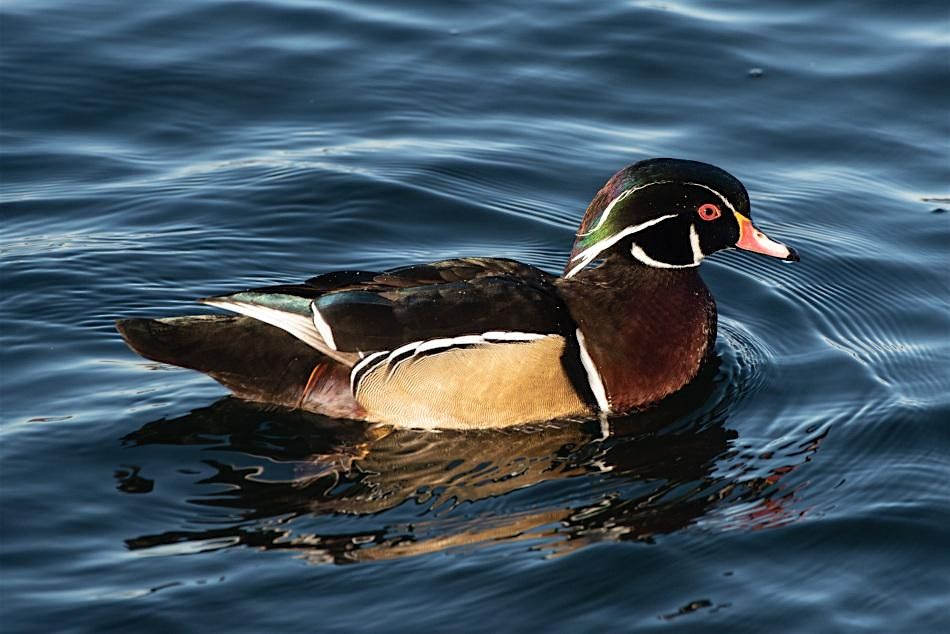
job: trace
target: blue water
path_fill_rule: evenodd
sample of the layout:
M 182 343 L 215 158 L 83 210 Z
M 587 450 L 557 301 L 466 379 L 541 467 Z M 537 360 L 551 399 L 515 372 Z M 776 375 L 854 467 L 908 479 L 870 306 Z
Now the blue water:
M 0 624 L 8 632 L 520 631 L 659 631 L 924 632 L 950 629 L 950 129 L 950 12 L 944 2 L 618 2 L 384 3 L 180 0 L 152 3 L 7 0 L 0 7 L 0 181 L 2 188 L 0 335 L 3 393 L 0 426 Z M 721 314 L 718 369 L 706 391 L 657 416 L 616 421 L 611 438 L 586 425 L 543 425 L 504 432 L 375 435 L 361 425 L 244 405 L 203 375 L 142 360 L 126 348 L 113 328 L 114 318 L 209 312 L 192 301 L 209 293 L 293 280 L 340 268 L 377 269 L 461 255 L 511 256 L 556 272 L 562 268 L 583 209 L 602 182 L 623 165 L 652 156 L 686 157 L 722 166 L 748 185 L 758 225 L 803 254 L 795 266 L 736 252 L 717 255 L 702 265 Z

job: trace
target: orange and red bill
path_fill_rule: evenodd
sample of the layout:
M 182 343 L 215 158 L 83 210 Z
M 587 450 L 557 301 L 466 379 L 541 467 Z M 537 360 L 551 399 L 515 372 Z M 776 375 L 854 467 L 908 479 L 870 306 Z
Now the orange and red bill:
M 799 261 L 800 257 L 794 249 L 786 245 L 771 239 L 753 225 L 751 220 L 738 212 L 734 212 L 738 222 L 740 235 L 735 247 L 740 249 L 782 259 L 788 261 Z

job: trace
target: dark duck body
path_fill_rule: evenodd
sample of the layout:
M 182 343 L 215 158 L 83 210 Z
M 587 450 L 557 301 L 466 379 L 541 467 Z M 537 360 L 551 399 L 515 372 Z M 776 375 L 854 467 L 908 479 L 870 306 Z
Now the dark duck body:
M 748 194 L 740 182 L 723 170 L 700 162 L 655 158 L 629 166 L 613 176 L 596 195 L 587 209 L 562 277 L 556 277 L 527 264 L 496 258 L 454 259 L 378 272 L 341 272 L 325 274 L 297 284 L 252 289 L 201 300 L 242 315 L 120 320 L 117 327 L 130 346 L 144 357 L 206 372 L 242 398 L 343 417 L 408 427 L 462 428 L 497 427 L 558 418 L 582 418 L 619 414 L 651 406 L 688 384 L 711 356 L 716 335 L 716 304 L 697 271 L 703 258 L 721 249 L 739 248 L 787 260 L 799 259 L 792 249 L 768 238 L 751 224 Z

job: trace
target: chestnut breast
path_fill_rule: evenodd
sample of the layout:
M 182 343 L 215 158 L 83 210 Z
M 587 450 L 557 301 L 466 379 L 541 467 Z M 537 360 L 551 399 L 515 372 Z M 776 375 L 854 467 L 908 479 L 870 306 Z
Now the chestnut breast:
M 711 353 L 716 335 L 716 310 L 714 300 L 695 268 L 663 269 L 634 265 L 619 258 L 608 258 L 600 267 L 585 270 L 573 278 L 558 280 L 560 291 L 574 319 L 582 330 L 588 352 L 602 379 L 612 411 L 621 412 L 645 407 L 677 391 L 695 377 L 707 355 Z

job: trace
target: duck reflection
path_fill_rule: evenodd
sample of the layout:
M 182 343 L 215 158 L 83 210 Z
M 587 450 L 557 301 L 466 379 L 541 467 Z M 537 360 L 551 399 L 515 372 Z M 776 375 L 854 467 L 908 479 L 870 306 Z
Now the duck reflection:
M 235 461 L 204 459 L 201 473 L 214 472 L 197 483 L 214 490 L 190 503 L 227 512 L 210 529 L 169 531 L 126 539 L 129 549 L 209 550 L 237 545 L 296 551 L 313 562 L 343 563 L 389 559 L 486 543 L 530 541 L 532 547 L 560 554 L 602 540 L 651 540 L 655 535 L 672 532 L 694 523 L 723 500 L 762 498 L 762 488 L 775 487 L 777 477 L 739 482 L 716 476 L 718 462 L 737 454 L 731 447 L 738 434 L 725 426 L 728 389 L 709 372 L 704 379 L 652 411 L 611 421 L 608 435 L 599 423 L 560 422 L 500 430 L 425 432 L 375 427 L 293 411 L 269 411 L 229 397 L 177 419 L 151 422 L 122 439 L 127 445 L 202 445 L 219 453 L 239 456 Z M 786 512 L 773 498 L 763 512 L 779 518 Z

